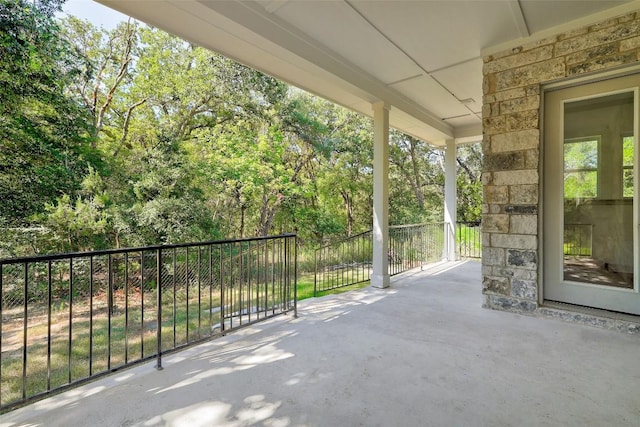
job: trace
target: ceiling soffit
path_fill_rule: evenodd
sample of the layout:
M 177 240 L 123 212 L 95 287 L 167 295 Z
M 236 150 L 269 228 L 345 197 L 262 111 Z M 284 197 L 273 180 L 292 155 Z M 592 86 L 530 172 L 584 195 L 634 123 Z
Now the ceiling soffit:
M 561 24 L 565 27 L 605 19 L 607 14 L 622 13 L 634 6 L 640 10 L 640 0 L 634 2 L 599 0 L 558 0 L 550 2 L 536 0 L 430 1 L 400 0 L 340 0 L 330 1 L 302 0 L 157 0 L 149 7 L 149 2 L 125 0 L 98 0 L 102 3 L 284 80 L 294 85 L 365 114 L 372 115 L 371 103 L 381 100 L 391 105 L 390 125 L 434 144 L 443 144 L 445 139 L 458 138 L 467 141 L 481 136 L 482 55 L 517 42 L 534 39 L 551 30 L 552 25 Z

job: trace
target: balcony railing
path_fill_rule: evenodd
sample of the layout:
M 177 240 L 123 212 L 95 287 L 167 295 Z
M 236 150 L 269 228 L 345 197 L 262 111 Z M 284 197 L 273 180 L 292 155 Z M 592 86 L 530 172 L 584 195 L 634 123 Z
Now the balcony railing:
M 274 237 L 161 246 L 0 260 L 0 410 L 4 410 L 61 389 L 142 361 L 156 358 L 160 370 L 163 354 L 274 316 L 296 310 L 297 241 L 295 234 Z
M 360 283 L 370 280 L 371 274 L 372 252 L 372 230 L 365 232 L 317 249 L 315 253 L 315 263 L 314 294 Z M 442 260 L 444 244 L 444 223 L 395 226 L 389 228 L 389 244 L 388 259 L 390 275 L 395 275 L 431 262 Z
M 479 223 L 473 223 L 468 222 L 464 223 L 456 223 L 456 252 L 458 257 L 463 258 L 481 258 L 482 247 L 481 226 Z

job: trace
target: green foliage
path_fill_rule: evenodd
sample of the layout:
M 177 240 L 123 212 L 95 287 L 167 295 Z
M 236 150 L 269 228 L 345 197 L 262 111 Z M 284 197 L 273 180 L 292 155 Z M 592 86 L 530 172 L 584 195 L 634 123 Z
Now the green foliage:
M 22 11 L 10 20 L 26 34 L 34 34 L 29 48 L 3 65 L 1 77 L 12 84 L 0 89 L 10 102 L 3 104 L 2 126 L 4 146 L 0 159 L 10 173 L 0 175 L 1 190 L 14 195 L 5 206 L 5 231 L 13 221 L 40 227 L 39 238 L 19 243 L 20 251 L 55 252 L 219 239 L 296 232 L 305 246 L 312 247 L 331 239 L 355 234 L 372 227 L 372 120 L 293 88 L 266 75 L 156 29 L 130 21 L 108 31 L 73 17 L 64 19 L 58 28 L 50 13 L 60 4 L 54 0 L 38 2 L 37 14 L 27 7 L 31 1 L 3 2 Z M 423 142 L 394 131 L 391 138 L 390 211 L 392 224 L 442 221 L 443 178 L 442 153 Z M 464 205 L 458 216 L 471 221 L 479 219 L 479 150 L 460 151 L 459 196 Z M 25 66 L 42 74 L 41 82 L 23 80 Z M 49 95 L 42 97 L 36 86 L 49 83 Z M 10 122 L 22 120 L 28 124 L 21 128 Z M 29 18 L 38 15 L 38 26 Z M 5 36 L 1 49 L 9 44 Z M 47 35 L 42 41 L 38 31 Z
M 457 222 L 480 224 L 482 215 L 482 184 L 480 175 L 482 170 L 482 156 L 480 143 L 458 146 L 457 153 Z
M 573 199 L 578 198 L 594 198 L 598 196 L 598 139 L 589 140 L 567 141 L 564 145 L 564 197 Z
M 88 164 L 99 161 L 88 143 L 90 125 L 86 111 L 66 93 L 65 87 L 80 71 L 78 67 L 79 59 L 70 47 L 60 36 L 60 30 L 53 17 L 62 2 L 57 0 L 1 0 L 0 5 L 0 103 L 0 195 L 0 216 L 10 225 L 26 224 L 30 216 L 43 210 L 46 203 L 50 203 L 63 194 L 74 195 Z

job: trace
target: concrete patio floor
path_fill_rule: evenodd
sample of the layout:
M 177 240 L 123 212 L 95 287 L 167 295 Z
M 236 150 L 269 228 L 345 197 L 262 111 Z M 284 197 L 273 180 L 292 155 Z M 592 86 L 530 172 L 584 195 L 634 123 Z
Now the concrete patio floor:
M 391 289 L 367 289 L 300 302 L 299 317 L 281 316 L 165 358 L 163 371 L 155 371 L 154 362 L 132 368 L 0 416 L 0 426 L 283 426 L 640 426 L 640 337 L 554 320 L 481 309 L 480 263 L 470 261 L 435 265 L 424 271 L 413 271 L 392 279 Z

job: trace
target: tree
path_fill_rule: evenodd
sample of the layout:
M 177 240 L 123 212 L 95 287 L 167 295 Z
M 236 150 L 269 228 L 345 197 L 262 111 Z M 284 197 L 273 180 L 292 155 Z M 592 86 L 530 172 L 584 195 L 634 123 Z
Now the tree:
M 1 0 L 0 5 L 0 111 L 0 201 L 0 216 L 10 225 L 25 224 L 30 216 L 43 210 L 46 203 L 51 202 L 63 194 L 73 194 L 77 191 L 88 164 L 97 163 L 99 159 L 90 147 L 91 128 L 89 116 L 65 91 L 66 84 L 80 72 L 79 59 L 70 47 L 60 36 L 60 30 L 54 19 L 54 13 L 60 9 L 61 0 Z
M 479 224 L 481 220 L 482 212 L 481 208 L 482 202 L 482 185 L 481 181 L 482 165 L 482 155 L 480 143 L 463 145 L 458 147 L 456 159 L 457 165 L 457 221 L 470 223 Z

